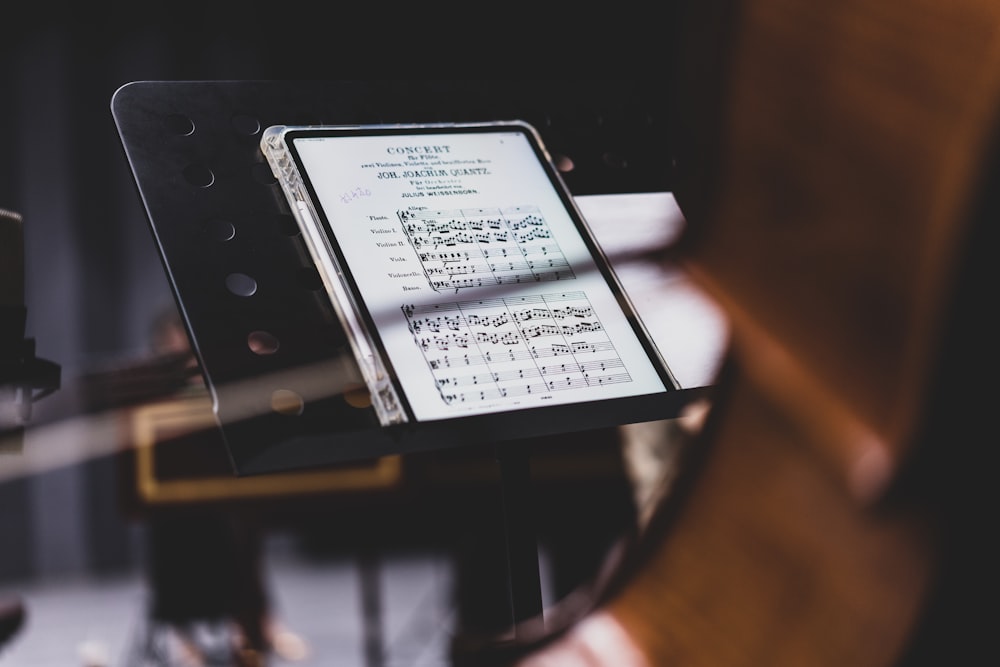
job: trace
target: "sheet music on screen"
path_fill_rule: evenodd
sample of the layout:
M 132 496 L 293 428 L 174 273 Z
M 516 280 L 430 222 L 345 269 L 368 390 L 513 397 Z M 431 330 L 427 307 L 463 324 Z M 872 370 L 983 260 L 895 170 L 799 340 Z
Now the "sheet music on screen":
M 668 389 L 662 365 L 658 368 L 623 308 L 613 285 L 575 218 L 576 207 L 552 181 L 527 132 L 518 131 L 442 132 L 297 136 L 291 139 L 329 242 L 340 255 L 337 263 L 374 333 L 373 354 L 382 351 L 417 421 L 660 393 Z

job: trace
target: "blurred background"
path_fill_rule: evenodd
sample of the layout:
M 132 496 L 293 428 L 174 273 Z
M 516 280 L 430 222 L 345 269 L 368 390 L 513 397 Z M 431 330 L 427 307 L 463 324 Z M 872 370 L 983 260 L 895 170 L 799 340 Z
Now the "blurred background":
M 93 377 L 134 368 L 162 354 L 156 335 L 178 311 L 110 111 L 112 94 L 126 82 L 148 80 L 263 80 L 288 78 L 318 79 L 354 71 L 337 58 L 350 51 L 347 44 L 313 44 L 326 59 L 291 69 L 281 53 L 306 37 L 281 38 L 229 22 L 193 25 L 182 17 L 149 15 L 129 27 L 75 20 L 73 13 L 44 18 L 32 7 L 23 26 L 8 31 L 0 45 L 0 118 L 8 138 L 0 157 L 0 207 L 23 215 L 25 338 L 34 340 L 36 357 L 59 364 L 60 389 L 34 404 L 21 447 L 0 454 L 0 593 L 26 601 L 27 622 L 0 652 L 0 665 L 127 664 L 128 646 L 148 630 L 153 539 L 148 508 L 130 505 L 118 437 L 122 413 L 87 392 Z M 461 572 L 454 562 L 456 533 L 477 535 L 465 515 L 448 515 L 437 530 L 414 528 L 424 538 L 371 545 L 331 533 L 331 517 L 345 514 L 342 500 L 331 509 L 317 511 L 303 522 L 297 505 L 274 515 L 247 553 L 264 553 L 265 583 L 293 634 L 310 644 L 312 664 L 443 664 L 459 603 L 449 591 Z M 659 81 L 606 79 L 545 81 L 372 81 L 371 120 L 450 120 L 455 114 L 486 119 L 517 114 L 534 123 L 552 148 L 573 160 L 565 179 L 576 196 L 670 191 L 670 87 Z M 584 527 L 565 520 L 565 508 L 552 509 L 551 523 L 562 528 L 561 549 L 573 554 L 563 583 L 543 567 L 547 600 L 594 572 L 607 546 L 634 521 L 633 490 L 618 460 L 619 433 L 602 433 L 592 439 L 602 482 L 590 496 L 599 527 L 587 511 L 575 514 Z M 490 468 L 490 451 L 474 451 L 454 465 Z M 474 606 L 504 597 L 503 586 L 470 593 Z M 491 630 L 500 623 L 492 612 L 479 620 L 474 609 L 467 618 Z M 496 512 L 491 488 L 473 507 Z M 387 499 L 373 518 L 398 513 L 399 505 Z M 468 580 L 474 582 L 503 563 L 489 562 Z M 289 662 L 306 660 L 292 644 L 285 657 Z M 211 539 L 180 530 L 181 540 Z M 555 462 L 566 442 L 550 444 Z M 392 531 L 367 528 L 364 535 Z

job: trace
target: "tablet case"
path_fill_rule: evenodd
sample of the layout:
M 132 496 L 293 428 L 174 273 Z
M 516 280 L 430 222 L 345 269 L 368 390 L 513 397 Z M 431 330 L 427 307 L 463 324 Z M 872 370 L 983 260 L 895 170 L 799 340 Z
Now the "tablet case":
M 669 161 L 662 160 L 667 143 L 666 112 L 644 82 L 562 81 L 558 82 L 392 81 L 138 81 L 121 86 L 111 99 L 111 111 L 154 238 L 208 387 L 235 473 L 256 474 L 477 442 L 482 435 L 444 428 L 403 431 L 381 428 L 374 410 L 347 394 L 325 395 L 322 383 L 331 376 L 361 378 L 347 339 L 327 303 L 319 278 L 259 145 L 261 130 L 275 124 L 406 122 L 433 120 L 476 121 L 519 116 L 535 123 L 552 151 L 572 157 L 577 167 L 565 177 L 573 195 L 670 190 Z

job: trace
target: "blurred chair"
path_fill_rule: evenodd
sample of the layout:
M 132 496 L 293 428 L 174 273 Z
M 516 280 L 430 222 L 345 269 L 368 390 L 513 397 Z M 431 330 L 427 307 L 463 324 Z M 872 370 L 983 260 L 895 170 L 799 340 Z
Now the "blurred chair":
M 17 455 L 22 451 L 24 429 L 31 416 L 32 403 L 60 388 L 60 366 L 50 361 L 36 358 L 33 338 L 24 338 L 27 312 L 24 303 L 24 266 L 22 216 L 18 213 L 0 207 L 0 456 Z M 15 636 L 25 624 L 27 613 L 23 600 L 15 596 L 0 600 L 0 650 Z

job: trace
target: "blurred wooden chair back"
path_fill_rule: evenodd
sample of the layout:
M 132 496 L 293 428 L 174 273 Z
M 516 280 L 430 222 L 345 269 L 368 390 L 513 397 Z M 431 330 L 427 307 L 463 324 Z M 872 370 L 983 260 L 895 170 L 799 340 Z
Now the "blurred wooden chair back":
M 688 219 L 688 230 L 674 250 L 677 260 L 730 316 L 732 341 L 705 426 L 688 446 L 679 477 L 636 547 L 614 566 L 586 613 L 492 654 L 507 664 L 669 665 L 868 666 L 995 663 L 998 655 L 981 609 L 989 609 L 987 536 L 992 530 L 996 493 L 986 461 L 995 436 L 989 394 L 996 368 L 995 253 L 1000 194 L 996 132 L 1000 118 L 1000 4 L 986 0 L 900 2 L 781 0 L 689 3 L 679 64 L 680 136 L 678 199 Z

